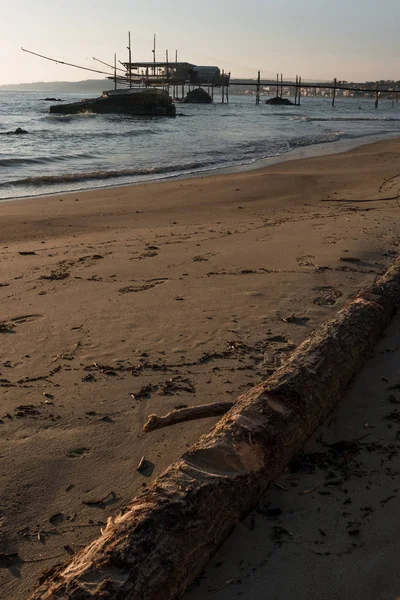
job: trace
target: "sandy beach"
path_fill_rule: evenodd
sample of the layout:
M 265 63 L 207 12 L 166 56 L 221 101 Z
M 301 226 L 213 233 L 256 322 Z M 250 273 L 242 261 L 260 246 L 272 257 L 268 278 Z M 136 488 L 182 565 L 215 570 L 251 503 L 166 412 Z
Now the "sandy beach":
M 2 394 L 0 429 L 1 482 L 0 552 L 10 555 L 0 570 L 0 597 L 6 600 L 26 598 L 43 571 L 64 560 L 96 537 L 105 522 L 216 422 L 216 418 L 197 421 L 146 434 L 141 430 L 149 414 L 165 414 L 173 408 L 233 399 L 270 374 L 310 332 L 333 314 L 359 289 L 383 271 L 397 253 L 400 237 L 400 205 L 396 198 L 400 185 L 400 140 L 370 144 L 343 154 L 290 161 L 255 171 L 22 200 L 1 204 L 0 335 L 0 382 Z M 139 473 L 136 467 L 145 456 L 147 468 Z
M 255 510 L 239 525 L 202 574 L 184 596 L 184 600 L 202 600 L 209 597 L 215 600 L 230 600 L 237 597 L 243 600 L 290 600 L 295 597 L 300 600 L 394 600 L 399 597 L 400 581 L 398 558 L 400 524 L 396 505 L 399 497 L 400 448 L 399 413 L 400 350 L 399 346 L 400 318 L 397 314 L 371 358 L 356 377 L 341 403 L 325 424 L 321 426 Z

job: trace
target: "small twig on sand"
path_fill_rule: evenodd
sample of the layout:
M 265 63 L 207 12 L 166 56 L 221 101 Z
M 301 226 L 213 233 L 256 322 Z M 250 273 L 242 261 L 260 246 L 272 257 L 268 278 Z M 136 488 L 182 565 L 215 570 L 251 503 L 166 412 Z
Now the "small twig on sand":
M 233 584 L 236 581 L 233 579 L 226 581 L 224 584 L 217 588 L 210 591 L 212 592 L 209 593 L 213 594 L 216 593 Z
M 57 558 L 65 558 L 65 553 L 62 553 L 54 555 L 30 559 L 24 559 L 23 562 L 26 563 L 35 563 L 47 561 L 56 559 Z
M 85 500 L 81 502 L 84 504 L 90 506 L 100 506 L 106 501 L 110 499 L 115 499 L 116 495 L 114 491 L 112 491 L 103 498 L 99 500 Z
M 146 461 L 145 456 L 142 456 L 141 460 L 139 462 L 137 469 L 138 472 L 142 472 L 146 467 Z
M 143 427 L 143 431 L 147 432 L 151 431 L 172 425 L 186 421 L 194 420 L 223 415 L 233 407 L 234 402 L 219 402 L 214 404 L 203 405 L 175 410 L 172 411 L 166 415 L 161 417 L 154 415 L 150 415 L 147 422 Z

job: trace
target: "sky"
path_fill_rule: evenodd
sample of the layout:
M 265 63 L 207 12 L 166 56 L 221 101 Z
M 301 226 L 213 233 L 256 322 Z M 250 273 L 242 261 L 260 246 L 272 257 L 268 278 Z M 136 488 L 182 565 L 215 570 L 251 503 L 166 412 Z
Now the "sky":
M 41 81 L 75 81 L 102 76 L 49 62 L 22 52 L 21 47 L 49 56 L 95 69 L 103 67 L 92 60 L 93 56 L 111 64 L 115 51 L 119 60 L 127 61 L 128 30 L 132 31 L 132 60 L 152 60 L 153 33 L 157 34 L 157 59 L 164 60 L 166 48 L 173 58 L 177 48 L 179 60 L 201 65 L 215 65 L 232 73 L 232 77 L 256 77 L 259 68 L 265 79 L 279 72 L 288 78 L 300 74 L 304 79 L 334 79 L 356 81 L 387 79 L 400 80 L 400 47 L 399 40 L 400 0 L 117 0 L 58 0 L 15 0 L 2 3 L 0 26 L 0 85 Z

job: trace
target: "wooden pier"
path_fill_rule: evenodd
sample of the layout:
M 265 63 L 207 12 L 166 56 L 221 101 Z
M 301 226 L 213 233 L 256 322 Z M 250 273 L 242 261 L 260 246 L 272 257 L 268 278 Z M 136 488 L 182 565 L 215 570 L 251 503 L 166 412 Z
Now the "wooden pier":
M 250 88 L 254 87 L 256 92 L 255 96 L 257 106 L 260 102 L 261 88 L 276 89 L 276 98 L 283 99 L 283 88 L 294 89 L 294 100 L 293 104 L 297 106 L 301 105 L 302 90 L 315 89 L 321 89 L 330 92 L 332 99 L 332 107 L 334 107 L 338 91 L 345 91 L 363 94 L 372 94 L 375 99 L 375 108 L 378 109 L 380 97 L 385 94 L 392 97 L 393 101 L 399 102 L 400 92 L 396 89 L 382 89 L 380 82 L 378 80 L 375 87 L 367 87 L 362 84 L 345 84 L 338 82 L 338 78 L 334 78 L 332 82 L 303 82 L 301 76 L 296 75 L 295 81 L 287 81 L 283 80 L 283 76 L 278 74 L 276 81 L 272 80 L 261 81 L 260 71 L 258 71 L 256 80 L 238 81 L 230 80 L 230 85 Z

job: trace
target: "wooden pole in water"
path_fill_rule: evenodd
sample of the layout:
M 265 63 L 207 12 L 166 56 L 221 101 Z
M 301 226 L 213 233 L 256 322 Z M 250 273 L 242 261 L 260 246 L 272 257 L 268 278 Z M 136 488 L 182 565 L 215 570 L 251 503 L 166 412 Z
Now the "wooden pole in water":
M 375 109 L 378 109 L 379 100 L 380 92 L 380 85 L 379 81 L 377 81 L 376 94 L 375 105 Z
M 169 60 L 168 49 L 166 49 L 166 90 L 169 95 Z
M 303 77 L 299 76 L 299 83 L 298 100 L 298 104 L 300 107 L 301 103 L 301 86 L 302 78 Z
M 132 59 L 131 50 L 131 33 L 129 30 L 128 35 L 128 42 L 129 62 L 129 88 L 132 88 L 132 68 L 131 63 Z
M 333 97 L 332 95 L 332 106 L 333 108 L 335 104 L 336 90 L 337 78 L 334 78 Z
M 114 55 L 114 89 L 117 90 L 117 57 L 115 52 Z
M 178 52 L 176 49 L 175 54 L 175 81 L 177 81 L 177 77 L 178 71 L 177 67 L 178 59 Z M 178 94 L 178 88 L 176 83 L 175 82 L 174 89 L 174 99 L 176 99 Z
M 280 94 L 281 100 L 283 96 L 283 75 L 281 72 L 280 81 L 281 81 Z
M 153 43 L 153 48 L 152 53 L 153 51 L 153 76 L 155 76 L 156 72 L 156 65 L 155 67 L 156 59 L 156 34 L 154 34 Z
M 260 101 L 260 69 L 258 72 L 257 84 L 256 101 L 256 105 L 259 105 Z
M 231 74 L 230 71 L 226 77 L 226 101 L 229 105 L 229 94 L 230 76 Z
M 223 104 L 225 100 L 224 95 L 225 95 L 224 84 L 225 81 L 224 70 L 222 72 L 222 90 L 221 88 L 222 96 L 222 104 Z
M 296 75 L 296 79 L 295 92 L 295 98 L 294 102 L 296 106 L 297 104 L 298 87 L 298 75 Z
M 277 72 L 277 84 L 276 89 L 277 87 L 276 92 L 276 97 L 279 97 L 279 75 Z

